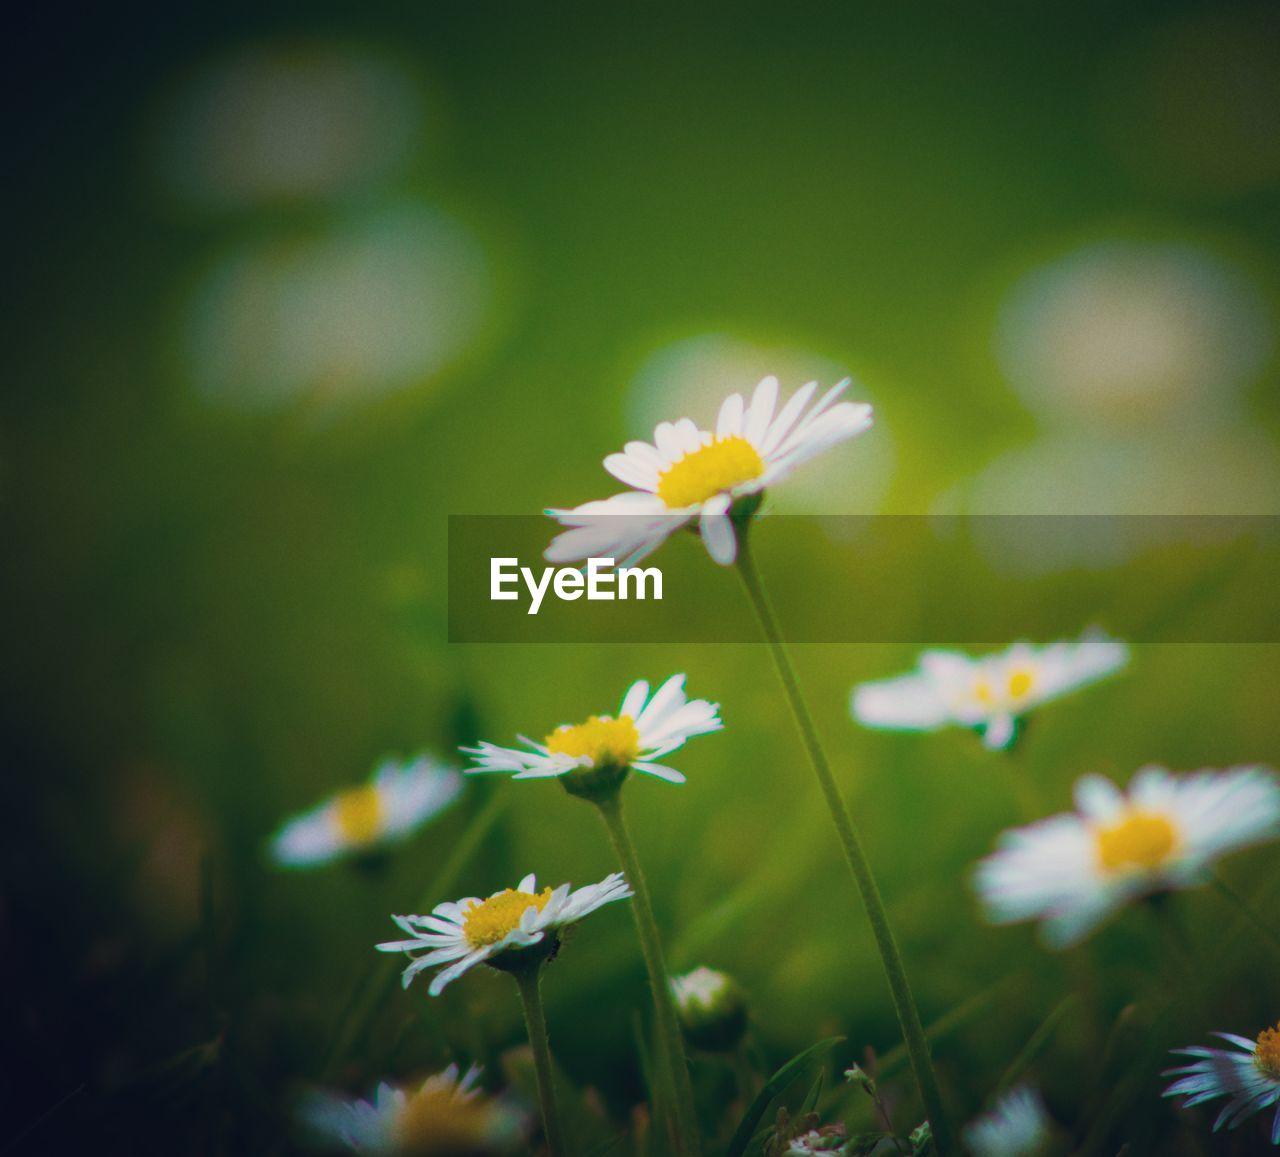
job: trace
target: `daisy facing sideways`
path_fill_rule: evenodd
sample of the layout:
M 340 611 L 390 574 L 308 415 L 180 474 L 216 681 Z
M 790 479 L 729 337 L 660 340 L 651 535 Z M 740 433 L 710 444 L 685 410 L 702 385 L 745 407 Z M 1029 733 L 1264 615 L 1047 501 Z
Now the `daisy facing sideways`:
M 1251 1116 L 1277 1105 L 1271 1124 L 1270 1138 L 1272 1145 L 1280 1145 L 1280 1024 L 1262 1032 L 1255 1041 L 1230 1033 L 1220 1032 L 1213 1034 L 1236 1046 L 1236 1051 L 1193 1046 L 1172 1051 L 1179 1054 L 1196 1058 L 1190 1065 L 1165 1071 L 1164 1075 L 1179 1078 L 1164 1091 L 1163 1097 L 1184 1096 L 1183 1109 L 1221 1097 L 1229 1098 L 1216 1119 L 1213 1128 L 1216 1133 L 1224 1126 L 1234 1129 Z
M 475 766 L 465 769 L 469 773 L 495 772 L 512 773 L 515 779 L 566 777 L 564 784 L 571 792 L 616 787 L 631 769 L 677 784 L 686 782 L 683 774 L 656 761 L 680 748 L 692 737 L 722 729 L 718 705 L 703 699 L 689 700 L 684 690 L 685 674 L 672 675 L 650 697 L 648 681 L 633 682 L 624 696 L 617 717 L 591 715 L 583 724 L 558 726 L 539 742 L 520 736 L 527 749 L 502 747 L 486 742 L 460 750 L 473 758 Z
M 429 916 L 408 915 L 391 917 L 410 938 L 377 944 L 379 952 L 405 952 L 412 958 L 401 976 L 405 989 L 425 967 L 446 966 L 430 981 L 429 994 L 436 997 L 452 981 L 480 962 L 507 972 L 528 960 L 527 950 L 537 947 L 536 957 L 548 960 L 558 948 L 560 931 L 576 923 L 604 905 L 633 895 L 621 873 L 613 873 L 600 883 L 573 890 L 569 884 L 537 890 L 533 873 L 523 878 L 515 889 L 504 889 L 483 900 L 475 897 L 439 904 Z
M 605 470 L 633 489 L 570 509 L 552 509 L 545 512 L 569 528 L 555 538 L 544 554 L 549 562 L 564 562 L 596 557 L 614 557 L 620 566 L 630 566 L 659 547 L 672 533 L 696 521 L 706 548 L 714 561 L 724 566 L 734 563 L 738 545 L 730 513 L 739 501 L 755 499 L 805 461 L 862 432 L 873 423 L 870 405 L 839 400 L 850 381 L 839 382 L 810 407 L 818 383 L 807 383 L 778 410 L 778 379 L 766 376 L 757 386 L 749 404 L 736 392 L 721 404 L 714 432 L 700 428 L 689 418 L 657 425 L 652 442 L 634 441 L 604 459 Z
M 490 1097 L 474 1086 L 481 1070 L 473 1065 L 460 1080 L 458 1066 L 452 1065 L 414 1089 L 398 1088 L 384 1082 L 379 1085 L 373 1098 L 352 1100 L 330 1093 L 312 1093 L 302 1102 L 301 1117 L 318 1142 L 367 1154 L 457 1157 L 470 1154 L 474 1157 L 513 1153 L 526 1140 L 528 1123 L 524 1114 L 500 1097 Z
M 461 791 L 462 777 L 458 771 L 423 755 L 404 763 L 388 759 L 379 765 L 368 782 L 338 793 L 311 810 L 287 821 L 271 839 L 271 854 L 278 864 L 288 867 L 312 867 L 349 854 L 365 853 L 407 837 L 451 804 Z
M 1065 948 L 1082 940 L 1126 903 L 1148 894 L 1196 885 L 1207 880 L 1212 863 L 1227 853 L 1280 836 L 1280 784 L 1272 771 L 1251 767 L 1176 776 L 1157 766 L 1138 771 L 1126 793 L 1097 774 L 1082 777 L 1075 786 L 1076 811 L 1004 833 L 995 852 L 978 864 L 973 880 L 982 905 L 993 924 L 1041 919 L 1041 937 L 1050 948 Z
M 851 695 L 851 712 L 856 721 L 870 728 L 931 731 L 953 724 L 978 730 L 988 748 L 998 750 L 1010 747 L 1016 737 L 1019 719 L 1032 708 L 1114 673 L 1128 662 L 1128 647 L 1099 633 L 1088 633 L 1076 641 L 1060 641 L 1040 648 L 1020 641 L 1004 651 L 976 658 L 955 651 L 931 650 L 921 654 L 917 671 L 887 680 L 859 684 Z

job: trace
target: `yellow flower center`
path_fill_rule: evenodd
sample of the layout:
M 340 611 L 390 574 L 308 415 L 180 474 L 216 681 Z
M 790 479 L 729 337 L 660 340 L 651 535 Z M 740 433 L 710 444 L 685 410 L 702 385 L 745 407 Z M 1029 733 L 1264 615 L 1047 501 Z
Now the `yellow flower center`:
M 1113 825 L 1097 828 L 1095 835 L 1098 859 L 1102 868 L 1109 872 L 1136 870 L 1152 871 L 1163 865 L 1175 852 L 1179 842 L 1178 832 L 1173 823 L 1163 815 L 1131 809 L 1125 816 Z
M 379 836 L 382 828 L 383 808 L 381 797 L 374 785 L 364 785 L 341 793 L 334 803 L 334 815 L 340 833 L 349 844 L 360 845 L 370 843 Z
M 1264 1030 L 1257 1038 L 1255 1056 L 1255 1065 L 1267 1077 L 1280 1081 L 1280 1022 L 1276 1027 Z
M 765 463 L 754 446 L 742 436 L 732 435 L 712 442 L 688 453 L 665 470 L 658 479 L 657 494 L 668 508 L 677 509 L 699 504 L 719 493 L 727 491 L 740 484 L 757 479 L 764 473 Z
M 1009 697 L 1014 700 L 1020 700 L 1030 693 L 1034 685 L 1034 673 L 1027 669 L 1016 669 L 1008 675 L 1007 686 Z
M 1002 703 L 1016 703 L 1026 697 L 1034 687 L 1035 677 L 1033 670 L 1018 668 L 1010 672 L 1005 679 L 1003 688 L 1004 696 L 999 695 L 997 688 L 987 676 L 979 676 L 973 687 L 973 696 L 982 707 L 992 708 Z
M 465 917 L 463 928 L 465 938 L 473 948 L 481 948 L 498 942 L 517 928 L 524 913 L 531 908 L 541 911 L 551 898 L 552 889 L 548 887 L 539 893 L 528 893 L 512 889 L 506 889 L 470 908 Z
M 459 1153 L 482 1152 L 491 1132 L 490 1107 L 482 1097 L 460 1097 L 451 1083 L 447 1087 L 426 1088 L 408 1098 L 395 1123 L 394 1133 L 398 1151 L 423 1157 L 454 1157 Z
M 546 737 L 544 742 L 550 752 L 578 757 L 589 756 L 596 767 L 607 766 L 626 767 L 639 754 L 640 738 L 631 716 L 624 715 L 616 719 L 610 717 L 592 716 L 584 723 L 577 725 L 564 725 Z

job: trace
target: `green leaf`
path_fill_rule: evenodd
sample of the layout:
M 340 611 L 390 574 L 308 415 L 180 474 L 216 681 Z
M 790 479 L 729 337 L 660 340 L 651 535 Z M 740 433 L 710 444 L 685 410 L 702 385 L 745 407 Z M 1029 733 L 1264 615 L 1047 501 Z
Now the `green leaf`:
M 810 1046 L 789 1060 L 771 1076 L 752 1102 L 739 1124 L 726 1150 L 725 1157 L 742 1157 L 759 1123 L 772 1102 L 795 1078 L 811 1059 L 845 1040 L 843 1036 L 833 1036 Z

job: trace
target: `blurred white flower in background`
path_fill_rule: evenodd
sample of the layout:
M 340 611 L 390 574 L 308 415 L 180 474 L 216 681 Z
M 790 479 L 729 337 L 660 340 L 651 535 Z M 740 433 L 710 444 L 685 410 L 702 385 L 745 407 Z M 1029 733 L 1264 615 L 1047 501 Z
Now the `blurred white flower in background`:
M 1045 1152 L 1050 1140 L 1051 1123 L 1042 1098 L 1037 1090 L 1021 1085 L 1001 1096 L 991 1111 L 976 1119 L 963 1130 L 965 1148 L 974 1157 L 1037 1157 Z
M 488 313 L 491 295 L 491 267 L 479 239 L 464 225 L 423 201 L 406 201 L 376 212 L 353 216 L 319 232 L 248 242 L 219 257 L 197 284 L 181 336 L 183 370 L 193 390 L 211 405 L 252 411 L 267 410 L 302 400 L 323 407 L 373 398 L 394 391 L 427 386 L 472 349 Z
M 421 83 L 390 56 L 362 46 L 340 43 L 308 42 L 291 44 L 242 46 L 203 65 L 177 85 L 168 104 L 156 117 L 154 150 L 160 181 L 180 205 L 208 212 L 258 207 L 266 203 L 343 197 L 374 187 L 397 175 L 437 117 L 426 117 Z
M 1151 242 L 1117 238 L 1090 243 L 1028 273 L 1011 288 L 999 312 L 995 347 L 1002 370 L 1030 407 L 1046 422 L 1112 428 L 1118 423 L 1143 425 L 1157 419 L 1201 427 L 1238 417 L 1238 392 L 1258 378 L 1272 350 L 1272 320 L 1260 291 L 1239 268 L 1206 249 L 1181 242 Z
M 723 399 L 771 375 L 786 383 L 834 382 L 850 376 L 848 369 L 835 361 L 799 347 L 751 341 L 725 333 L 709 332 L 688 336 L 659 346 L 646 356 L 630 382 L 626 407 L 629 429 L 651 430 L 674 414 L 688 414 L 701 428 L 712 429 Z M 856 454 L 831 454 L 813 460 L 769 495 L 768 509 L 783 514 L 875 514 L 882 509 L 892 481 L 895 461 L 891 431 L 879 414 L 874 437 L 861 440 Z M 860 380 L 851 391 L 860 401 L 875 402 Z
M 1148 894 L 1202 884 L 1208 880 L 1212 863 L 1227 853 L 1280 837 L 1280 783 L 1273 772 L 1254 766 L 1176 776 L 1158 766 L 1140 769 L 1125 792 L 1098 774 L 1081 777 L 1075 788 L 1076 811 L 1003 833 L 996 851 L 978 865 L 973 881 L 988 920 L 1000 924 L 1040 919 L 1042 940 L 1051 948 L 1066 948 L 1085 938 L 1122 906 Z
M 474 1065 L 460 1077 L 456 1063 L 414 1089 L 380 1082 L 372 1099 L 350 1099 L 330 1092 L 312 1091 L 302 1101 L 299 1114 L 318 1144 L 377 1155 L 413 1154 L 419 1157 L 473 1157 L 511 1153 L 527 1141 L 528 1117 L 503 1097 L 490 1097 L 476 1086 L 481 1070 Z
M 1130 654 L 1125 644 L 1094 632 L 1074 641 L 1060 641 L 1040 648 L 1021 641 L 1004 651 L 975 658 L 957 651 L 927 650 L 920 657 L 918 671 L 890 679 L 856 685 L 850 698 L 853 718 L 865 726 L 882 729 L 932 731 L 951 724 L 977 729 L 989 749 L 1002 750 L 1014 744 L 1020 718 L 1033 708 L 1115 673 L 1127 663 Z
M 1038 420 L 1039 436 L 1002 454 L 936 499 L 935 513 L 975 515 L 1263 515 L 1280 513 L 1280 446 L 1248 417 L 1248 391 L 1262 379 L 1274 349 L 1274 320 L 1266 297 L 1243 268 L 1217 252 L 1191 242 L 1113 237 L 1079 247 L 1026 274 L 1009 289 L 999 311 L 994 339 L 997 363 Z M 1173 519 L 1103 520 L 1045 533 L 1027 550 L 1028 524 L 997 518 L 979 518 L 972 526 L 973 539 L 997 567 L 1028 573 L 1045 573 L 1068 566 L 1116 566 L 1157 543 L 1217 540 L 1247 531 L 1247 524 Z
M 285 867 L 315 867 L 350 854 L 367 852 L 404 839 L 454 802 L 462 788 L 461 773 L 424 755 L 403 763 L 388 759 L 379 765 L 368 782 L 340 792 L 313 809 L 286 822 L 271 840 L 271 851 L 276 862 Z

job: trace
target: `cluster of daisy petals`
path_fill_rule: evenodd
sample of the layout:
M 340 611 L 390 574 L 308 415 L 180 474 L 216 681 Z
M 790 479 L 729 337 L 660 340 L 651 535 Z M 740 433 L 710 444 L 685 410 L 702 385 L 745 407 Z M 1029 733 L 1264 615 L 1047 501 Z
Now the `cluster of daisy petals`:
M 1146 766 L 1123 789 L 1099 775 L 1085 775 L 1075 786 L 1074 810 L 1004 833 L 972 875 L 982 913 L 994 924 L 1039 920 L 1041 941 L 1054 950 L 1076 945 L 1132 900 L 1208 881 L 1214 862 L 1230 852 L 1280 836 L 1280 784 L 1272 772 L 1255 766 L 1177 775 Z M 807 460 L 869 428 L 871 407 L 843 400 L 844 381 L 813 402 L 817 383 L 808 383 L 779 408 L 778 382 L 761 380 L 749 402 L 737 393 L 724 400 L 712 431 L 686 418 L 656 427 L 652 442 L 633 441 L 604 460 L 605 469 L 630 489 L 577 507 L 546 511 L 565 527 L 544 553 L 553 562 L 608 556 L 632 566 L 683 527 L 696 527 L 713 561 L 730 566 L 738 555 L 738 535 L 768 489 Z M 911 673 L 855 686 L 849 705 L 855 721 L 872 728 L 929 732 L 952 726 L 970 729 L 994 752 L 1012 748 L 1031 710 L 1121 670 L 1130 659 L 1126 645 L 1096 632 L 1039 647 L 1021 641 L 1001 652 L 975 658 L 956 651 L 926 650 Z M 615 714 L 591 715 L 507 747 L 484 741 L 462 748 L 474 773 L 504 773 L 518 780 L 552 778 L 587 799 L 615 790 L 632 771 L 678 785 L 686 777 L 663 761 L 692 738 L 722 729 L 718 703 L 686 697 L 684 675 L 676 673 L 654 690 L 643 679 L 628 687 Z M 538 888 L 533 874 L 492 895 L 439 903 L 430 914 L 393 916 L 404 936 L 376 947 L 409 956 L 402 983 L 433 967 L 432 996 L 479 963 L 510 972 L 556 954 L 562 931 L 606 905 L 635 895 L 620 872 L 594 885 Z M 320 1131 L 364 1152 L 503 1152 L 528 1134 L 518 1111 L 474 1089 L 475 1069 L 461 1077 L 454 1066 L 414 1090 L 382 1085 L 371 1102 L 316 1095 L 306 1113 Z M 454 801 L 462 784 L 458 771 L 422 756 L 406 764 L 383 763 L 370 779 L 284 825 L 271 845 L 278 863 L 295 868 L 374 851 L 405 837 Z M 1280 1029 L 1279 1025 L 1252 1039 L 1219 1032 L 1234 1050 L 1192 1047 L 1178 1051 L 1194 1060 L 1166 1074 L 1177 1078 L 1164 1092 L 1190 1105 L 1226 1098 L 1214 1128 L 1232 1127 L 1280 1102 Z M 725 974 L 701 968 L 670 983 L 690 1043 L 709 1049 L 736 1047 L 746 1026 L 745 997 Z M 973 1157 L 1031 1157 L 1048 1147 L 1054 1126 L 1037 1091 L 1016 1088 L 965 1130 L 964 1145 Z M 842 1128 L 806 1119 L 775 1131 L 770 1153 L 845 1152 L 849 1142 Z M 909 1139 L 914 1152 L 930 1147 L 927 1124 Z M 1280 1111 L 1277 1107 L 1270 1140 L 1280 1146 Z

